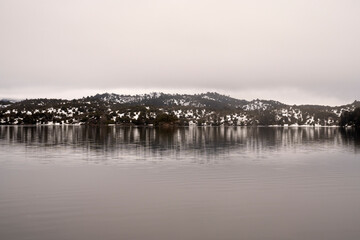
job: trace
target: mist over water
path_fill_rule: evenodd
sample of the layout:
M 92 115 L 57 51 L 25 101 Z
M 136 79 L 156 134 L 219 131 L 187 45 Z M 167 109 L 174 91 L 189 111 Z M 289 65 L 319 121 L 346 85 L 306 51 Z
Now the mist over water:
M 359 221 L 360 215 L 359 203 L 360 199 L 360 133 L 352 129 L 328 128 L 208 127 L 172 128 L 167 129 L 108 126 L 104 127 L 88 126 L 0 126 L 0 239 L 155 239 L 300 239 L 360 239 Z

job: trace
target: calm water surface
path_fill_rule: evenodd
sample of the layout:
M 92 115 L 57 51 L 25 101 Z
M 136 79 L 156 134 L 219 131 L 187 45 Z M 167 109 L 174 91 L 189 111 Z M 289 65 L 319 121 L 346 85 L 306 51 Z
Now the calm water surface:
M 0 239 L 62 240 L 67 239 L 90 240 L 94 239 L 155 240 L 169 239 L 174 240 L 220 240 L 234 239 L 279 240 L 360 239 L 360 134 L 353 130 L 343 130 L 336 128 L 250 128 L 232 127 L 206 128 L 200 127 L 169 129 L 143 128 L 64 126 L 0 126 Z

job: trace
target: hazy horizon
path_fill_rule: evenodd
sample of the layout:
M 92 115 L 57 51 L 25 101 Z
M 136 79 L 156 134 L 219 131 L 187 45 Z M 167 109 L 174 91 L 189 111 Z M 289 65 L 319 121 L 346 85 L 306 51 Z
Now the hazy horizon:
M 18 1 L 2 0 L 0 4 L 0 69 L 0 98 L 74 98 L 106 92 L 122 94 L 140 94 L 156 91 L 189 94 L 212 91 L 242 99 L 271 99 L 290 104 L 309 104 L 340 105 L 360 100 L 360 46 L 360 29 L 357 25 L 360 21 L 360 2 L 350 0 L 290 1 L 277 0 L 239 1 L 228 0 L 224 2 L 199 0 L 178 2 L 173 0 L 139 1 L 88 0 L 56 1 Z
M 10 97 L 8 98 L 4 98 L 0 96 L 0 100 L 9 100 L 20 101 L 28 99 L 35 99 L 48 98 L 63 99 L 67 100 L 80 99 L 84 97 L 94 96 L 98 94 L 104 94 L 109 93 L 107 94 L 129 95 L 141 95 L 154 93 L 173 94 L 187 95 L 202 94 L 210 92 L 214 92 L 219 94 L 228 96 L 236 99 L 250 101 L 259 99 L 260 100 L 271 100 L 280 102 L 289 105 L 319 105 L 334 106 L 338 106 L 350 104 L 358 100 L 356 99 L 352 101 L 341 104 L 320 104 L 308 102 L 300 103 L 291 103 L 279 101 L 277 99 L 265 98 L 254 98 L 250 99 L 242 98 L 235 97 L 226 93 L 217 92 L 216 90 L 211 91 L 195 92 L 194 93 L 190 92 L 186 92 L 166 91 L 168 92 L 163 91 L 159 91 L 153 90 L 154 91 L 140 92 L 133 92 L 129 91 L 125 93 L 119 93 L 110 91 L 98 92 L 94 92 L 90 94 L 80 95 L 82 96 L 68 97 L 37 97 L 31 98 L 27 97 L 23 98 L 14 98 Z

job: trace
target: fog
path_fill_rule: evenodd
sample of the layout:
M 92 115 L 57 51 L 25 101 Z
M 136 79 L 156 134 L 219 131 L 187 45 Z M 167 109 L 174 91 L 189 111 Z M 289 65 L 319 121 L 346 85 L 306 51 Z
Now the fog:
M 360 98 L 360 26 L 360 2 L 351 0 L 289 1 L 272 0 L 244 1 L 182 0 L 133 1 L 87 0 L 56 1 L 48 0 L 19 1 L 1 0 L 0 8 L 0 98 L 21 98 L 44 97 L 75 98 L 106 91 L 122 94 L 134 94 L 155 91 L 187 93 L 214 91 L 238 98 L 249 99 L 257 98 L 278 100 L 287 103 L 309 103 L 333 105 L 349 103 Z

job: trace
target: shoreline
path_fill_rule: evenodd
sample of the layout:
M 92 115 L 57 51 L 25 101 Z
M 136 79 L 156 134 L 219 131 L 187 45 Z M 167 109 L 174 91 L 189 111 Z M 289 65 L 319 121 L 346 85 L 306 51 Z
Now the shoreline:
M 128 125 L 118 124 L 18 124 L 5 124 L 1 125 L 0 123 L 0 127 L 5 126 L 9 127 L 10 126 L 26 127 L 45 126 L 54 126 L 58 127 L 67 126 L 85 126 L 112 127 L 126 127 L 149 128 L 174 128 L 178 127 L 183 128 L 190 128 L 197 127 L 208 128 L 231 127 L 252 128 L 355 128 L 355 126 L 344 126 L 344 127 L 336 125 L 329 125 L 325 126 L 321 125 L 291 125 L 287 126 L 279 125 L 263 125 L 243 126 L 223 125 L 217 126 L 213 126 L 209 125 L 203 126 L 192 125 L 186 126 L 177 125 L 165 126 L 160 126 L 138 125 L 134 125 L 126 124 Z

